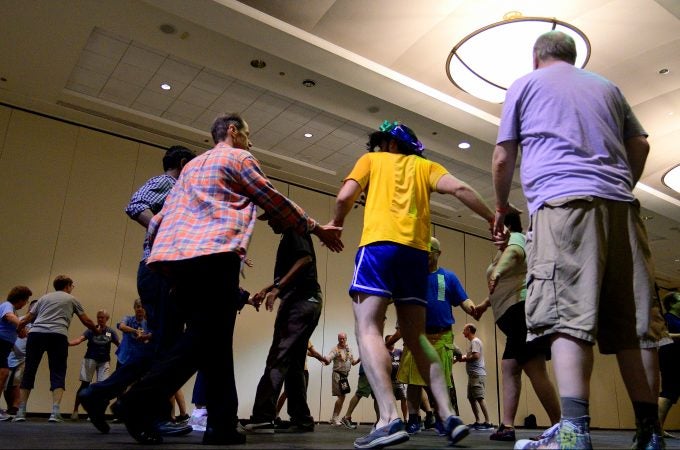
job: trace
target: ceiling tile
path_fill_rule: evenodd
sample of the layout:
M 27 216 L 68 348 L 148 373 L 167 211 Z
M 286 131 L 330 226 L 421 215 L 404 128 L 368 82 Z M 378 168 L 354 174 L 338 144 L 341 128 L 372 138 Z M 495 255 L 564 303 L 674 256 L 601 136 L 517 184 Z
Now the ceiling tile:
M 176 59 L 172 57 L 168 57 L 161 65 L 158 69 L 158 74 L 167 76 L 171 79 L 180 81 L 188 85 L 194 80 L 200 71 L 202 67 Z
M 111 75 L 111 77 L 116 79 L 142 87 L 146 86 L 154 74 L 154 71 L 141 68 L 124 62 L 120 62 Z
M 76 84 L 83 85 L 98 91 L 103 88 L 108 78 L 106 75 L 81 67 L 75 67 L 68 81 L 69 84 Z
M 115 35 L 99 28 L 95 28 L 87 42 L 85 49 L 92 52 L 102 55 L 110 59 L 119 60 L 123 55 L 127 49 L 131 41 L 127 39 Z
M 286 117 L 282 115 L 273 118 L 266 126 L 266 128 L 281 133 L 285 135 L 289 135 L 293 133 L 300 128 L 300 124 L 290 120 Z
M 259 148 L 268 150 L 273 148 L 287 136 L 284 134 L 268 128 L 261 128 L 258 132 L 251 135 L 251 139 L 254 144 Z
M 173 114 L 184 116 L 193 122 L 205 109 L 178 99 L 177 98 L 170 106 L 166 111 Z
M 187 86 L 187 84 L 180 81 L 169 76 L 164 75 L 160 74 L 155 74 L 151 79 L 146 85 L 146 89 L 161 94 L 175 98 L 178 97 Z M 171 86 L 171 90 L 164 90 L 160 87 L 162 83 L 166 83 Z
M 292 104 L 292 101 L 272 93 L 264 93 L 255 101 L 254 106 L 265 110 L 274 112 L 279 113 L 285 109 Z
M 316 162 L 323 160 L 334 153 L 336 151 L 317 145 L 311 145 L 297 154 L 299 156 L 309 158 L 313 161 Z
M 88 86 L 69 81 L 66 86 L 66 90 L 67 89 L 77 92 L 95 97 L 100 93 L 100 89 L 93 88 Z
M 331 150 L 336 151 L 341 149 L 350 143 L 348 140 L 340 138 L 336 136 L 331 135 L 327 135 L 318 141 L 318 145 L 325 147 Z
M 157 110 L 164 111 L 169 107 L 174 100 L 174 98 L 170 96 L 165 94 L 165 92 L 161 93 L 155 92 L 148 89 L 144 89 L 136 99 L 136 103 L 140 103 Z
M 78 61 L 77 66 L 85 68 L 103 74 L 110 74 L 118 63 L 118 59 L 113 59 L 87 50 L 83 50 Z
M 301 124 L 305 124 L 318 115 L 320 111 L 316 109 L 305 106 L 298 103 L 295 103 L 286 109 L 283 113 L 285 117 L 289 119 L 297 122 Z
M 233 83 L 234 79 L 225 75 L 215 73 L 204 68 L 196 77 L 192 82 L 191 85 L 199 89 L 219 95 L 227 89 L 229 85 Z
M 366 128 L 361 128 L 351 124 L 345 123 L 338 128 L 332 131 L 331 134 L 340 138 L 345 139 L 349 141 L 360 141 L 364 142 L 367 141 L 368 135 L 373 131 Z
M 202 108 L 206 108 L 210 105 L 217 99 L 218 95 L 214 93 L 208 92 L 197 88 L 190 84 L 181 94 L 179 97 L 182 100 Z
M 142 91 L 142 87 L 138 86 L 118 80 L 112 78 L 108 80 L 102 91 L 100 96 L 106 95 L 107 99 L 115 98 L 119 100 L 115 102 L 121 104 L 128 106 L 135 100 Z
M 145 48 L 140 47 L 137 43 L 133 43 L 127 50 L 123 56 L 121 62 L 155 73 L 159 68 L 166 58 L 164 54 Z

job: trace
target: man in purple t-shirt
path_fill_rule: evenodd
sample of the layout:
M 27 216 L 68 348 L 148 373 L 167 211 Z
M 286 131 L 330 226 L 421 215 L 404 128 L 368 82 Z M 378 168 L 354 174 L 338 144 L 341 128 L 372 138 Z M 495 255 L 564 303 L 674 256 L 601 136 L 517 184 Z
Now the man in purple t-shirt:
M 549 32 L 539 37 L 534 46 L 534 71 L 516 81 L 508 90 L 493 158 L 493 175 L 496 197 L 495 239 L 501 238 L 518 148 L 522 146 L 521 177 L 531 216 L 526 248 L 528 266 L 526 307 L 528 340 L 541 339 L 550 343 L 562 408 L 562 419 L 558 427 L 551 428 L 540 441 L 519 441 L 516 448 L 535 448 L 562 444 L 579 448 L 590 448 L 589 421 L 589 387 L 593 364 L 593 345 L 597 339 L 601 353 L 615 353 L 635 412 L 637 427 L 637 448 L 657 448 L 662 444 L 656 403 L 658 380 L 657 349 L 666 332 L 653 289 L 654 277 L 646 234 L 632 190 L 643 171 L 649 148 L 645 133 L 619 89 L 603 77 L 574 67 L 576 48 L 572 38 L 562 32 Z

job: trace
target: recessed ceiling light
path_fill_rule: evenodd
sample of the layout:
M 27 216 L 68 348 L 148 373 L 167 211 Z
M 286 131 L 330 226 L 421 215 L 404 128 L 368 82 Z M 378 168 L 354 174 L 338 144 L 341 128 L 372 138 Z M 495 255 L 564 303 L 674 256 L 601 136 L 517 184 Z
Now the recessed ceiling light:
M 166 34 L 172 34 L 176 33 L 177 30 L 176 29 L 173 25 L 169 24 L 163 24 L 159 26 L 160 31 L 161 31 Z
M 315 81 L 314 81 L 310 79 L 306 79 L 302 81 L 302 84 L 306 87 L 313 87 L 316 85 Z
M 663 68 L 658 71 L 659 74 L 664 75 L 668 74 L 671 71 L 667 68 Z
M 161 89 L 166 90 L 170 90 L 172 88 L 170 84 L 166 83 L 163 83 L 160 85 Z
M 463 141 L 458 144 L 458 148 L 463 149 L 465 150 L 470 148 L 471 146 L 471 144 L 467 142 Z
M 306 132 L 308 133 L 304 133 L 304 137 L 306 138 L 310 138 L 314 135 L 312 133 Z
M 264 60 L 258 59 L 254 59 L 250 61 L 250 65 L 255 68 L 260 69 L 264 69 L 262 68 L 266 67 L 266 63 Z

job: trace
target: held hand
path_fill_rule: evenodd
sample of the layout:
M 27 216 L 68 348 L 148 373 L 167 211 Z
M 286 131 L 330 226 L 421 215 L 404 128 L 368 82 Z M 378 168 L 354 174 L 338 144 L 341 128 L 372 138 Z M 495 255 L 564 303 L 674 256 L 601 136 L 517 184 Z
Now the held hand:
M 253 262 L 252 260 L 248 258 L 244 258 L 243 261 L 245 265 L 251 268 L 253 267 Z
M 259 312 L 259 308 L 261 303 L 261 300 L 258 300 L 258 294 L 255 294 L 248 298 L 247 303 L 248 304 L 252 306 Z
M 26 327 L 22 327 L 22 328 L 17 330 L 17 336 L 22 339 L 27 337 L 28 333 L 28 329 Z
M 344 245 L 341 239 L 342 227 L 334 226 L 332 222 L 326 225 L 318 225 L 314 230 L 314 234 L 316 234 L 325 246 L 327 246 L 330 251 L 335 252 L 342 252 Z
M 506 242 L 509 237 L 509 233 L 507 229 L 504 224 L 504 219 L 506 214 L 504 212 L 496 211 L 495 216 L 494 223 L 491 231 L 492 239 L 495 245 L 500 247 L 502 243 Z
M 273 311 L 273 308 L 277 297 L 279 292 L 278 288 L 273 288 L 273 289 L 269 291 L 266 295 L 265 300 L 265 306 L 268 311 Z

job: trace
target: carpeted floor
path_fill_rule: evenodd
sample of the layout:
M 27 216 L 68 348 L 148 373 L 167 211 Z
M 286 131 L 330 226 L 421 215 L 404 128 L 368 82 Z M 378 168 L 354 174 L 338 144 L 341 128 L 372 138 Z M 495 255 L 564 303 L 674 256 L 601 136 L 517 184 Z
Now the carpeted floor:
M 86 419 L 76 422 L 66 421 L 58 424 L 48 423 L 45 418 L 29 418 L 28 422 L 20 423 L 0 422 L 0 449 L 110 449 L 142 448 L 127 435 L 123 425 L 112 424 L 111 434 L 101 435 Z M 321 449 L 352 448 L 354 439 L 369 432 L 371 425 L 360 425 L 357 430 L 335 427 L 325 424 L 318 424 L 315 432 L 302 434 L 279 433 L 271 435 L 248 435 L 246 445 L 233 448 L 306 449 Z M 633 431 L 593 430 L 592 439 L 595 448 L 630 448 Z M 513 449 L 513 442 L 498 442 L 489 440 L 490 431 L 474 431 L 455 448 L 506 449 Z M 437 436 L 433 431 L 424 431 L 412 437 L 409 441 L 394 447 L 401 449 L 420 449 L 447 448 L 447 442 L 445 438 Z M 203 449 L 228 447 L 201 446 L 202 433 L 194 432 L 184 437 L 166 438 L 164 443 L 154 448 L 170 448 L 178 450 L 199 447 Z M 517 438 L 527 438 L 538 434 L 538 430 L 518 430 Z M 667 449 L 680 449 L 680 440 L 666 440 Z

